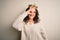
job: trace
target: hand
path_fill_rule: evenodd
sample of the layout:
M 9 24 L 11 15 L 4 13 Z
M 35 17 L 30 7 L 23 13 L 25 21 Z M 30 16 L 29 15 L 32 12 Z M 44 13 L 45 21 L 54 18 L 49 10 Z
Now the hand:
M 30 8 L 27 12 L 27 14 L 29 14 L 30 16 L 31 12 L 31 10 Z

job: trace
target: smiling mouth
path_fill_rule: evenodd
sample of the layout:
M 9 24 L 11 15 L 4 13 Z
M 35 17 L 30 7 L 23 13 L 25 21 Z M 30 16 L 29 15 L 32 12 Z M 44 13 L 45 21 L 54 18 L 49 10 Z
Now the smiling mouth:
M 32 14 L 29 14 L 29 16 L 32 16 Z

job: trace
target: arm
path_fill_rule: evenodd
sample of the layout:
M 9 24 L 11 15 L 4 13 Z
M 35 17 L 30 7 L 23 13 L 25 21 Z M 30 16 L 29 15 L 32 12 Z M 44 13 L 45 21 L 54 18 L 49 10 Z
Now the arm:
M 47 34 L 44 28 L 45 27 L 41 27 L 41 35 L 44 40 L 49 40 L 47 38 Z
M 18 15 L 20 16 L 14 21 L 12 25 L 13 27 L 14 28 L 18 30 L 19 31 L 21 31 L 23 26 L 24 26 L 24 24 L 23 20 L 27 15 L 27 13 L 25 11 L 22 15 Z

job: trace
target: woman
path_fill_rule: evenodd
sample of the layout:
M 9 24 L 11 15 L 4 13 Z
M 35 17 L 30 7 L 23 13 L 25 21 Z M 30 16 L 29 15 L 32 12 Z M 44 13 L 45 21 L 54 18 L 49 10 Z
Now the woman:
M 37 8 L 37 6 L 33 5 L 29 5 L 25 12 L 17 18 L 17 20 L 13 23 L 13 27 L 19 31 L 23 31 L 22 32 L 21 40 L 48 40 L 46 34 L 46 33 L 43 27 L 41 26 L 39 16 Z

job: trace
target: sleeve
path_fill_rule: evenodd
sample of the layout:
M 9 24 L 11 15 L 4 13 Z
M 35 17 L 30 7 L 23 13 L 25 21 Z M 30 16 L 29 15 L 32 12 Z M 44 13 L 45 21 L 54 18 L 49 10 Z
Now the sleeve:
M 24 25 L 23 19 L 27 16 L 27 12 L 22 13 L 24 14 L 19 15 L 19 17 L 14 21 L 12 25 L 13 27 L 14 28 L 18 30 L 19 31 L 21 31 Z
M 41 35 L 44 40 L 48 40 L 46 31 L 44 27 L 42 26 L 41 25 L 40 31 Z

